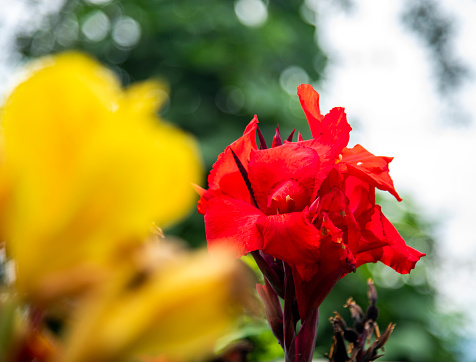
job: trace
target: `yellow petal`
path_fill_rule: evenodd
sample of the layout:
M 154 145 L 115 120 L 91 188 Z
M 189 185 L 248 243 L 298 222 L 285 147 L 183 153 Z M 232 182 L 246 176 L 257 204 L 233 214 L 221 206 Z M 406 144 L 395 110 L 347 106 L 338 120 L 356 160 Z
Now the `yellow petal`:
M 17 285 L 20 291 L 40 298 L 46 280 L 54 280 L 57 273 L 74 273 L 87 267 L 93 270 L 117 261 L 146 236 L 153 220 L 160 226 L 175 222 L 189 211 L 196 197 L 189 183 L 201 181 L 201 166 L 195 142 L 189 135 L 157 119 L 154 114 L 164 92 L 158 83 L 150 82 L 123 91 L 111 72 L 92 59 L 80 53 L 65 53 L 58 56 L 41 60 L 29 77 L 15 89 L 4 105 L 1 116 L 5 142 L 5 179 L 10 187 L 1 222 L 7 242 L 7 249 L 19 265 Z
M 78 322 L 66 344 L 65 353 L 62 357 L 62 362 L 75 362 L 91 360 L 100 361 L 121 361 L 139 355 L 163 356 L 179 360 L 196 359 L 212 351 L 215 341 L 229 331 L 252 291 L 252 281 L 243 270 L 244 265 L 235 260 L 232 255 L 224 255 L 211 261 L 205 250 L 162 265 L 148 275 L 133 279 L 123 278 L 121 283 L 116 284 L 91 301 L 74 319 Z
M 125 92 L 121 104 L 121 109 L 133 113 L 138 114 L 142 113 L 145 117 L 149 117 L 154 114 L 157 110 L 161 108 L 164 103 L 168 101 L 168 88 L 163 82 L 156 80 L 149 80 L 130 85 Z

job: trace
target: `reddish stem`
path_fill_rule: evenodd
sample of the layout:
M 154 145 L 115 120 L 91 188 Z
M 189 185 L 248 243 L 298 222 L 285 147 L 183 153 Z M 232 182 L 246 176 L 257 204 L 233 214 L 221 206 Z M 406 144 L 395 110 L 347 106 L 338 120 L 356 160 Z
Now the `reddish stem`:
M 294 321 L 293 312 L 293 307 L 295 296 L 294 282 L 293 280 L 292 269 L 284 262 L 284 273 L 285 271 L 284 280 L 285 289 L 284 292 L 284 307 L 283 322 L 285 362 L 295 362 L 295 347 L 294 343 L 295 339 L 295 326 L 297 321 Z
M 295 362 L 311 362 L 314 353 L 316 340 L 317 339 L 318 321 L 319 315 L 318 308 L 314 308 L 316 309 L 311 310 L 302 324 L 301 328 L 296 338 L 295 343 L 295 349 L 296 353 Z

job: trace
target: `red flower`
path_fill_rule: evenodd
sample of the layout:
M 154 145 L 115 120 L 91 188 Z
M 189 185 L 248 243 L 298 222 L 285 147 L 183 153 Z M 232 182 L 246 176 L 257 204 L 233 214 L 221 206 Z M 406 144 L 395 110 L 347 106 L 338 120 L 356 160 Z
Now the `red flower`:
M 236 255 L 240 256 L 250 252 L 259 251 L 271 267 L 271 273 L 282 273 L 281 260 L 291 267 L 300 317 L 304 321 L 307 315 L 320 304 L 339 279 L 362 264 L 380 261 L 401 273 L 409 273 L 423 254 L 408 246 L 375 203 L 375 188 L 387 191 L 400 200 L 389 174 L 388 165 L 392 158 L 375 156 L 359 145 L 347 149 L 351 128 L 347 122 L 344 108 L 333 108 L 325 117 L 320 113 L 318 93 L 309 85 L 300 85 L 298 89 L 299 98 L 310 127 L 313 139 L 304 141 L 300 135 L 297 142 L 292 142 L 292 137 L 282 142 L 278 129 L 273 141 L 273 147 L 268 149 L 259 131 L 262 150 L 256 145 L 257 116 L 248 124 L 242 137 L 231 144 L 218 158 L 208 178 L 209 190 L 200 189 L 199 213 L 204 214 L 206 232 L 209 249 L 224 243 L 236 250 Z M 279 295 L 281 288 L 273 286 Z

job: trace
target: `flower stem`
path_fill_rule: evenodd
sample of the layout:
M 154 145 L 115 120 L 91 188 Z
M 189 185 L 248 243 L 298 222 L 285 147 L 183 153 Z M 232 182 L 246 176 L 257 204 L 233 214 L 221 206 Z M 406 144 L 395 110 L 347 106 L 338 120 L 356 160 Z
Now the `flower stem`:
M 284 311 L 283 318 L 284 338 L 284 342 L 285 362 L 295 362 L 295 348 L 294 344 L 295 338 L 295 331 L 296 321 L 294 321 L 293 304 L 294 304 L 295 294 L 294 283 L 293 279 L 292 270 L 286 263 L 283 263 L 285 275 L 284 276 L 284 284 L 285 288 L 284 293 Z
M 318 308 L 314 308 L 307 316 L 306 319 L 302 324 L 301 328 L 297 336 L 295 341 L 295 345 L 296 357 L 295 362 L 311 362 L 315 348 L 316 338 L 317 340 L 318 321 L 319 313 Z

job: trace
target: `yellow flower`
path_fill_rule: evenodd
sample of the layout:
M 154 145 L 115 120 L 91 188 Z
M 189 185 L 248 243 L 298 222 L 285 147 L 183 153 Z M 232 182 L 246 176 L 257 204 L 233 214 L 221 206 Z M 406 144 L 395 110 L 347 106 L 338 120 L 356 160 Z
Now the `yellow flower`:
M 113 74 L 88 56 L 77 53 L 65 53 L 54 57 L 42 59 L 24 82 L 17 87 L 6 101 L 1 114 L 5 159 L 2 173 L 8 194 L 3 204 L 1 226 L 7 245 L 7 250 L 17 263 L 17 289 L 35 298 L 44 299 L 88 283 L 100 276 L 103 267 L 118 261 L 147 236 L 152 222 L 160 226 L 174 222 L 188 212 L 195 199 L 190 183 L 200 181 L 201 171 L 197 148 L 193 139 L 181 131 L 157 119 L 154 115 L 164 93 L 159 83 L 149 81 L 123 90 Z
M 75 318 L 77 324 L 67 340 L 64 353 L 61 357 L 62 362 L 94 361 L 99 362 L 129 360 L 134 357 L 143 356 L 163 356 L 169 360 L 197 360 L 213 350 L 215 341 L 229 331 L 234 321 L 244 306 L 254 309 L 254 304 L 251 271 L 243 270 L 245 266 L 230 255 L 224 254 L 217 258 L 210 259 L 205 250 L 199 253 L 182 256 L 174 260 L 155 263 L 160 266 L 151 270 L 125 274 L 112 285 L 107 286 L 84 307 Z

